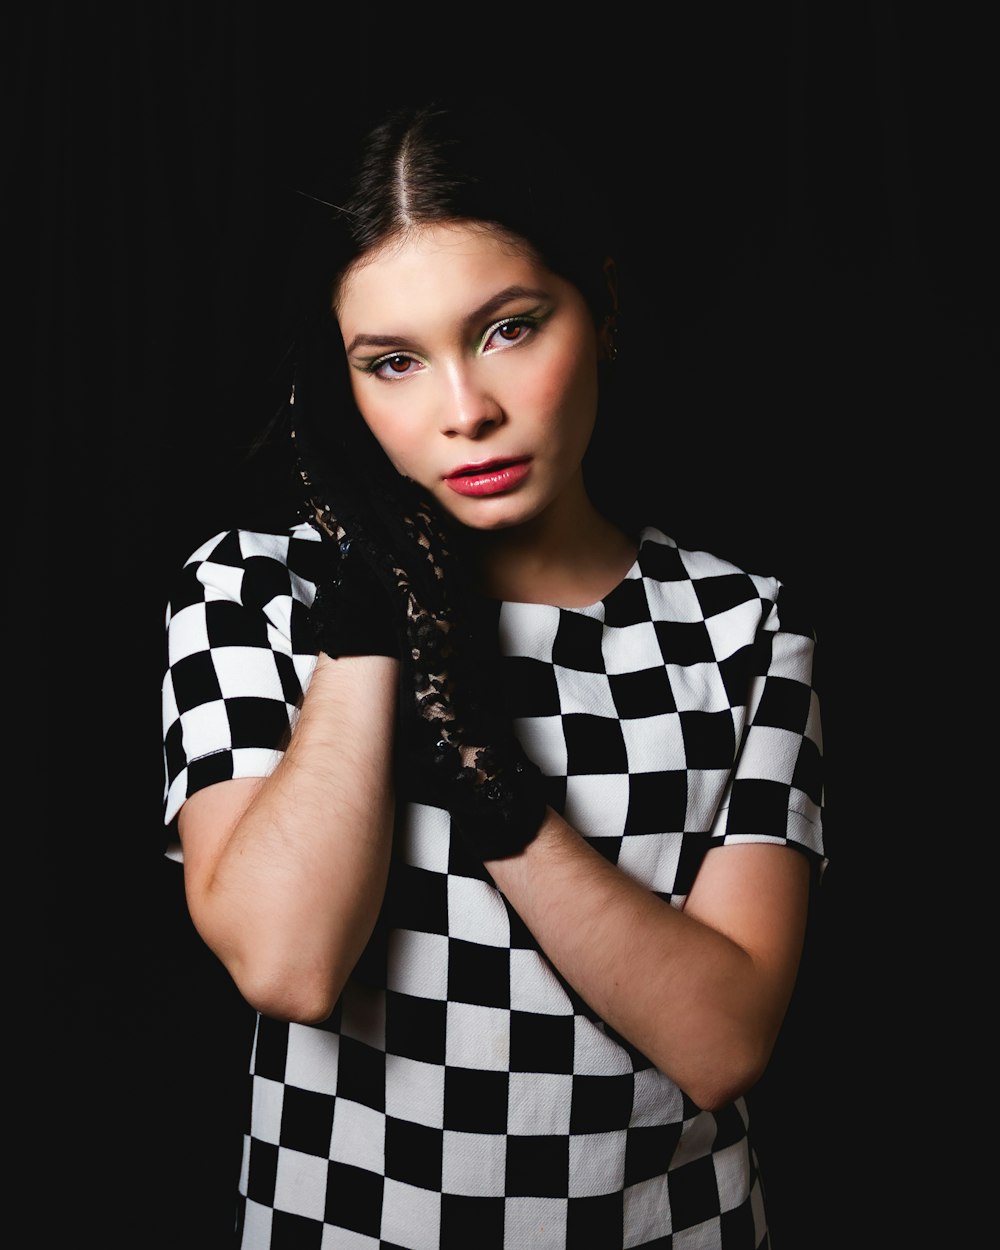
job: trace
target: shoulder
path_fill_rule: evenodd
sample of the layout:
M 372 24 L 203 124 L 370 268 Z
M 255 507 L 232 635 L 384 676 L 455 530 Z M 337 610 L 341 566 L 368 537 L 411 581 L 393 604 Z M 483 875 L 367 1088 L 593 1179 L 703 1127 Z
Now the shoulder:
M 641 532 L 637 566 L 656 619 L 696 623 L 727 639 L 730 646 L 742 644 L 757 633 L 768 634 L 779 631 L 816 640 L 812 609 L 799 589 L 775 575 L 749 569 L 731 559 L 703 549 L 681 546 L 657 527 L 647 526 Z
M 232 529 L 219 532 L 199 545 L 183 563 L 170 586 L 165 617 L 172 656 L 188 654 L 189 650 L 225 646 L 248 645 L 307 653 L 315 650 L 306 622 L 307 612 L 313 602 L 322 554 L 319 535 L 307 522 L 300 522 L 283 531 Z
M 176 612 L 191 603 L 214 599 L 226 599 L 244 606 L 263 606 L 276 596 L 287 595 L 309 604 L 313 597 L 318 569 L 320 539 L 314 528 L 304 521 L 281 531 L 261 531 L 235 528 L 219 532 L 199 545 L 187 558 L 175 577 L 170 596 L 171 611 Z
M 752 571 L 727 558 L 703 549 L 681 546 L 656 526 L 646 526 L 641 531 L 637 565 L 640 575 L 648 581 L 661 583 L 664 588 L 694 594 L 706 615 L 711 615 L 741 602 L 756 599 L 769 605 L 775 602 L 783 585 L 777 577 Z

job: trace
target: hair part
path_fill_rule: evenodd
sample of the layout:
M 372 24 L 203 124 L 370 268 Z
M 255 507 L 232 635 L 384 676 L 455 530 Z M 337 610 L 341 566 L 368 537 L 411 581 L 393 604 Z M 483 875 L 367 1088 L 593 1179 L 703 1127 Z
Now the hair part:
M 607 260 L 615 251 L 613 226 L 599 187 L 592 185 L 566 131 L 544 129 L 532 115 L 505 126 L 497 103 L 451 108 L 436 101 L 398 108 L 369 131 L 335 217 L 342 241 L 329 292 L 334 309 L 346 274 L 419 226 L 450 223 L 477 226 L 506 239 L 579 288 L 598 326 L 608 314 L 611 302 L 605 270 Z

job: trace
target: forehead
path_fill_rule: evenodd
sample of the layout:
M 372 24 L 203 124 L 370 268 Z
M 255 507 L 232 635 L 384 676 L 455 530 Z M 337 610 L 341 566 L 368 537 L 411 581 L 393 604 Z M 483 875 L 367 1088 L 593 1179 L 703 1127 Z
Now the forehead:
M 343 275 L 334 302 L 334 309 L 342 323 L 357 316 L 388 315 L 416 306 L 438 304 L 450 297 L 459 302 L 482 300 L 509 284 L 539 285 L 544 276 L 553 278 L 525 241 L 488 225 L 456 222 L 419 225 L 397 234 L 355 262 Z

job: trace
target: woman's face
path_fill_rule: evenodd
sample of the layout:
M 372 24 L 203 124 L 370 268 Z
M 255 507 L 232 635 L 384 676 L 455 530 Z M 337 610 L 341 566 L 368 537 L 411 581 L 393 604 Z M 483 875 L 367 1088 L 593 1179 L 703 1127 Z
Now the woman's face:
M 577 288 L 548 270 L 502 235 L 470 224 L 424 225 L 382 248 L 347 273 L 335 306 L 347 356 L 353 393 L 360 412 L 397 470 L 422 485 L 456 518 L 470 527 L 492 530 L 525 524 L 554 509 L 564 514 L 584 505 L 581 461 L 593 430 L 597 406 L 597 336 L 588 307 Z

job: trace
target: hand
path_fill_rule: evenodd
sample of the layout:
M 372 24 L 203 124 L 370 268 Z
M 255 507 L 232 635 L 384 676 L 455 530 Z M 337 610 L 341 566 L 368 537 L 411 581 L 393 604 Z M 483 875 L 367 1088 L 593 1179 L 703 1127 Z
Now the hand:
M 387 589 L 388 565 L 376 573 L 373 548 L 366 557 L 360 550 L 376 520 L 374 508 L 360 485 L 365 476 L 361 444 L 352 453 L 345 439 L 335 440 L 321 435 L 314 420 L 293 421 L 292 437 L 297 469 L 304 492 L 305 516 L 321 536 L 316 590 L 309 616 L 318 648 L 333 658 L 349 655 L 383 655 L 400 658 L 398 609 Z M 332 345 L 316 334 L 306 339 L 290 400 L 293 417 L 297 417 L 296 401 L 309 412 L 332 410 L 329 362 Z
M 315 526 L 321 531 L 321 573 L 310 612 L 310 621 L 317 646 L 329 656 L 383 655 L 400 659 L 400 641 L 397 629 L 397 614 L 384 586 L 360 552 L 352 550 L 351 540 L 339 524 L 331 529 L 325 527 L 333 521 L 330 515 L 318 516 L 314 515 Z

